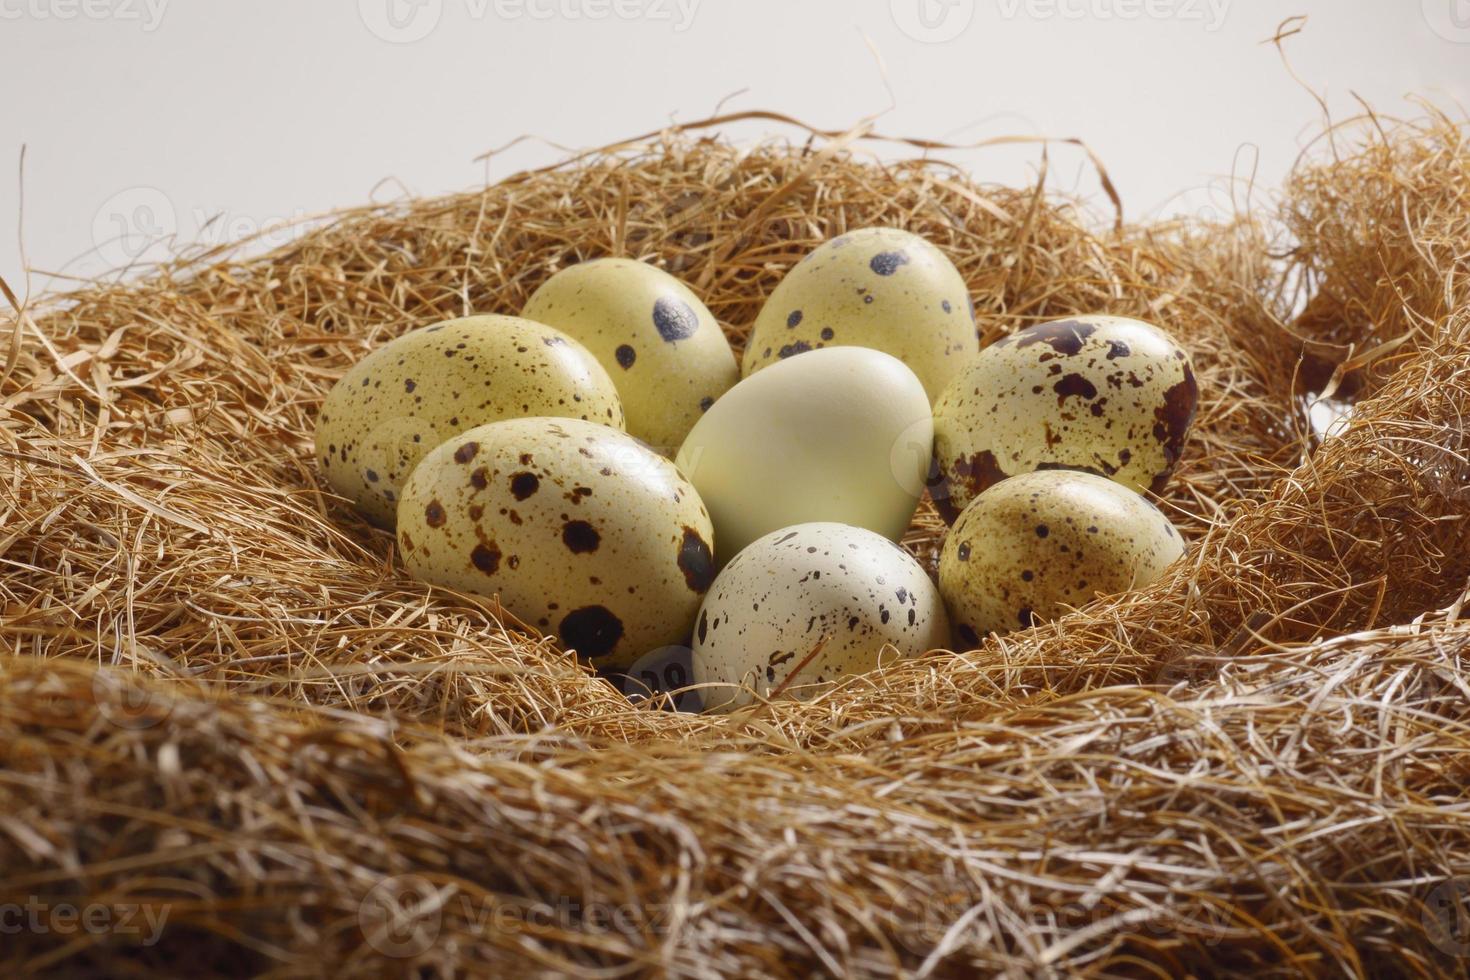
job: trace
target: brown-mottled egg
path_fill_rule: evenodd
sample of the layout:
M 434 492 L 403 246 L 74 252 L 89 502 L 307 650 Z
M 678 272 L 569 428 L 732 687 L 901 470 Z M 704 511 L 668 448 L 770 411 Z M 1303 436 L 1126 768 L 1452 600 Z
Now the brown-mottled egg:
M 1188 354 L 1159 328 L 1140 320 L 1101 315 L 1072 317 L 1028 327 L 990 345 L 966 365 L 935 404 L 935 501 L 950 523 L 978 495 L 1004 478 L 1040 469 L 1069 468 L 1101 474 L 1139 492 L 1162 489 L 1178 461 L 1196 408 L 1199 390 Z
M 605 258 L 576 264 L 556 273 L 535 291 L 522 313 L 526 317 L 556 327 L 582 343 L 597 358 L 616 384 L 627 416 L 627 430 L 661 452 L 671 456 L 704 411 L 740 378 L 735 357 L 717 321 L 694 293 L 678 279 L 647 263 L 621 258 Z
M 973 646 L 991 632 L 1002 633 L 1047 621 L 1102 594 L 1113 594 L 1150 585 L 1183 553 L 1183 543 L 1170 522 L 1150 501 L 1112 480 L 1079 471 L 1040 471 L 1009 478 L 989 488 L 966 508 L 943 543 L 938 582 L 960 642 Z
M 746 345 L 743 368 L 746 377 L 786 358 L 809 350 L 835 346 L 871 347 L 899 358 L 919 377 L 931 401 L 938 397 L 949 380 L 979 349 L 968 287 L 952 263 L 939 249 L 916 235 L 894 228 L 864 228 L 839 236 L 816 248 L 789 272 L 768 298 L 758 317 Z
M 839 346 L 785 361 L 737 383 L 693 428 L 675 460 L 699 492 L 713 516 L 721 564 L 761 536 L 778 529 L 812 521 L 831 521 L 863 527 L 895 539 L 907 528 L 923 492 L 932 444 L 932 420 L 926 393 L 913 372 L 895 358 L 876 350 Z
M 696 683 L 732 686 L 701 688 L 706 707 L 723 711 L 750 702 L 748 687 L 767 697 L 801 667 L 785 693 L 808 698 L 841 677 L 874 669 L 882 658 L 912 657 L 948 644 L 948 621 L 940 594 L 927 574 L 909 553 L 880 534 L 843 524 L 820 522 L 797 525 L 767 534 L 739 553 L 717 576 L 696 620 L 691 669 Z
M 455 436 L 427 454 L 405 484 L 398 508 L 398 541 L 405 565 L 416 579 L 472 593 L 498 596 L 502 605 L 521 621 L 557 635 L 563 645 L 603 667 L 625 666 L 652 649 L 684 641 L 713 576 L 711 521 L 698 495 L 669 461 L 624 432 L 580 420 L 528 417 L 492 423 Z
M 352 500 L 374 523 L 391 527 L 401 487 L 423 455 L 453 435 L 490 421 L 523 416 L 571 417 L 623 428 L 623 411 L 612 380 L 587 350 L 560 332 L 542 324 L 515 317 L 488 315 L 446 321 L 408 333 L 378 348 L 352 367 L 327 395 L 316 428 L 315 449 L 328 482 L 337 493 Z

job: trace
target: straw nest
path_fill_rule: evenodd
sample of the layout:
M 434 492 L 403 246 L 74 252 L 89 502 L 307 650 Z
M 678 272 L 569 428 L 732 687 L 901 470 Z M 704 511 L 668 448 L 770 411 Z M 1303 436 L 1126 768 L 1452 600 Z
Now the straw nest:
M 876 164 L 839 138 L 740 147 L 687 129 L 587 155 L 468 194 L 351 211 L 265 257 L 195 254 L 128 284 L 94 284 L 12 316 L 4 325 L 0 604 L 0 921 L 0 969 L 40 971 L 326 974 L 972 974 L 1442 974 L 1463 971 L 1470 948 L 1470 625 L 1459 616 L 1470 571 L 1470 128 L 1433 112 L 1419 121 L 1364 120 L 1326 133 L 1270 207 L 1229 222 L 1124 225 L 1043 190 L 979 185 L 936 158 Z M 1194 352 L 1204 400 L 1187 459 L 1163 502 L 1192 542 L 1186 562 L 1146 592 L 1100 600 L 1058 622 L 861 676 L 812 703 L 770 703 L 728 718 L 702 718 L 635 703 L 479 598 L 423 588 L 405 577 L 385 536 L 328 495 L 311 459 L 312 420 L 331 382 L 373 346 L 423 323 L 473 312 L 515 312 L 539 282 L 571 261 L 610 253 L 651 259 L 693 285 L 737 342 L 783 271 L 821 239 L 873 223 L 921 233 L 956 260 L 989 336 L 1078 311 L 1134 314 L 1165 324 Z M 1306 422 L 1310 400 L 1322 389 L 1355 400 L 1351 423 L 1324 440 Z M 932 564 L 941 525 L 925 508 L 905 543 Z

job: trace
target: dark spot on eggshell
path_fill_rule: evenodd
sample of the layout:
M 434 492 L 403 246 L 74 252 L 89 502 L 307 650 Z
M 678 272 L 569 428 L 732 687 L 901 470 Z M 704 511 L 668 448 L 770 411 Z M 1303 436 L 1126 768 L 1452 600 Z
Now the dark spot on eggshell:
M 793 310 L 788 316 L 786 322 L 787 327 L 793 329 L 801 323 L 803 316 L 802 310 Z
M 811 350 L 811 345 L 805 341 L 799 340 L 790 344 L 782 346 L 779 350 L 777 356 L 782 359 Z
M 1097 397 L 1097 390 L 1094 384 L 1080 373 L 1068 373 L 1052 386 L 1058 397 L 1058 404 L 1061 405 L 1067 397 L 1076 396 L 1089 401 Z
M 824 327 L 821 331 L 820 335 L 823 340 L 831 340 L 834 336 L 834 330 L 830 327 Z
M 1060 320 L 1027 327 L 997 342 L 997 346 L 1014 342 L 1018 349 L 1029 347 L 1038 343 L 1046 343 L 1059 354 L 1066 356 L 1075 356 L 1080 352 L 1084 343 L 1095 331 L 1094 325 L 1078 320 Z
M 412 393 L 416 387 L 416 382 L 412 379 L 405 379 L 405 391 L 408 393 Z
M 1018 612 L 1018 620 L 1022 628 L 1029 628 L 1036 624 L 1037 620 L 1031 608 L 1027 607 L 1023 607 Z
M 1106 360 L 1114 360 L 1118 358 L 1130 356 L 1131 350 L 1125 343 L 1115 340 L 1108 340 L 1107 343 L 1109 349 L 1106 355 Z
M 703 643 L 706 639 L 708 631 L 708 616 L 707 612 L 702 610 L 700 616 L 697 631 L 699 641 Z
M 1184 365 L 1185 378 L 1165 391 L 1164 403 L 1155 409 L 1154 438 L 1162 445 L 1166 469 L 1154 479 L 1155 487 L 1160 489 L 1182 454 L 1183 446 L 1197 407 L 1198 393 L 1197 381 L 1187 361 Z
M 562 538 L 565 545 L 571 552 L 578 554 L 595 552 L 600 544 L 600 534 L 589 522 L 578 520 L 565 522 L 563 527 Z
M 690 337 L 697 331 L 699 324 L 697 314 L 688 304 L 676 296 L 666 295 L 658 299 L 654 304 L 653 319 L 655 326 L 663 340 L 670 343 Z
M 882 252 L 872 257 L 869 264 L 873 272 L 881 276 L 891 276 L 903 265 L 909 264 L 910 259 L 904 251 L 895 250 Z
M 632 367 L 636 360 L 636 351 L 630 345 L 624 344 L 618 347 L 615 352 L 615 357 L 619 366 L 626 370 Z
M 677 562 L 689 588 L 699 594 L 706 593 L 714 579 L 715 572 L 711 549 L 708 544 L 696 530 L 685 526 Z
M 969 542 L 962 542 L 957 549 L 957 559 L 962 562 L 967 562 L 971 555 L 971 547 Z
M 535 474 L 528 472 L 522 472 L 513 475 L 510 481 L 510 488 L 513 496 L 519 501 L 524 500 L 536 493 L 539 488 L 539 479 Z
M 607 655 L 615 649 L 624 634 L 623 623 L 610 611 L 602 605 L 592 605 L 579 608 L 568 613 L 559 623 L 558 633 L 564 644 L 586 657 L 595 658 Z
M 941 301 L 941 307 L 944 313 L 948 314 L 952 312 L 952 305 L 947 299 Z
M 488 575 L 494 574 L 498 569 L 501 558 L 501 551 L 492 543 L 482 543 L 477 544 L 473 549 L 470 556 L 472 564 L 481 572 Z
M 437 528 L 441 527 L 445 524 L 447 517 L 445 510 L 441 503 L 436 499 L 427 504 L 425 510 L 425 520 L 427 525 L 432 528 Z
M 983 450 L 965 457 L 956 458 L 946 474 L 940 469 L 936 483 L 931 481 L 931 495 L 942 518 L 951 525 L 957 520 L 963 508 L 953 500 L 956 485 L 967 492 L 966 502 L 973 499 L 985 490 L 1010 476 L 1000 466 L 992 450 Z
M 374 483 L 379 482 L 379 475 L 372 469 L 370 468 L 365 471 L 365 475 L 368 481 Z
M 456 449 L 453 455 L 455 462 L 461 464 L 467 464 L 474 459 L 479 450 L 479 442 L 471 441 L 463 444 Z
M 978 645 L 980 641 L 976 630 L 970 625 L 966 623 L 961 623 L 957 625 L 957 631 L 962 640 L 967 644 Z
M 1049 536 L 1049 527 L 1043 523 L 1035 527 L 1035 533 L 1038 538 L 1045 538 Z
M 470 483 L 473 488 L 478 491 L 484 490 L 488 486 L 489 480 L 487 468 L 482 466 L 472 471 L 470 478 Z
M 714 398 L 710 396 L 706 396 L 700 400 L 700 408 L 702 412 L 707 412 L 714 403 Z

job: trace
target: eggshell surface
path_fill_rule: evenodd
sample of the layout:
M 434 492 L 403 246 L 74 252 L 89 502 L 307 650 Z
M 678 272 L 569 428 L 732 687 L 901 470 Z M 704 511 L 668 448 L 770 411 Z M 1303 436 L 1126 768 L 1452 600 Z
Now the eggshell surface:
M 715 527 L 719 561 L 723 563 L 759 537 L 780 528 L 817 521 L 831 521 L 865 528 L 896 540 L 908 526 L 924 486 L 932 440 L 932 419 L 926 394 L 915 375 L 897 359 L 877 351 L 852 346 L 821 350 L 777 364 L 736 384 L 694 427 L 675 460 L 708 506 Z
M 991 632 L 1002 633 L 1047 621 L 1102 594 L 1114 594 L 1151 585 L 1183 552 L 1182 540 L 1167 518 L 1147 499 L 1106 478 L 1077 471 L 1041 471 L 1009 478 L 989 488 L 964 511 L 945 540 L 940 557 L 939 582 L 959 641 L 973 647 Z
M 883 351 L 903 361 L 919 378 L 932 402 L 952 377 L 979 348 L 968 287 L 950 260 L 940 250 L 919 236 L 894 228 L 866 228 L 846 233 L 821 245 L 790 270 L 763 305 L 746 345 L 743 372 L 747 376 L 806 351 L 837 346 L 859 346 Z
M 525 317 L 554 326 L 583 344 L 597 358 L 617 386 L 627 417 L 627 430 L 661 452 L 672 454 L 707 408 L 740 378 L 735 357 L 716 319 L 693 292 L 675 277 L 647 263 L 621 258 L 605 258 L 578 263 L 556 273 L 535 291 L 522 313 Z
M 1079 316 L 1027 327 L 987 347 L 957 375 L 935 405 L 936 501 L 948 522 L 989 487 L 1010 476 L 1047 468 L 1073 468 L 1106 476 L 1138 492 L 1162 490 L 1179 459 L 1198 403 L 1198 387 L 1188 354 L 1163 331 L 1143 321 L 1111 316 Z
M 623 428 L 623 411 L 612 380 L 587 350 L 557 330 L 522 318 L 488 315 L 446 321 L 408 333 L 376 349 L 351 368 L 327 395 L 319 417 L 315 440 L 317 456 L 332 490 L 351 500 L 376 524 L 391 527 L 403 484 L 425 454 L 450 437 L 481 424 L 519 416 L 556 416 L 577 418 Z
M 700 611 L 694 631 L 692 669 L 695 683 L 733 686 L 700 688 L 707 708 L 723 711 L 749 702 L 753 697 L 741 684 L 769 697 L 820 644 L 820 651 L 803 666 L 784 693 L 808 697 L 841 677 L 874 669 L 886 651 L 889 658 L 914 656 L 948 644 L 948 621 L 940 594 L 921 566 L 902 547 L 871 531 L 835 523 L 807 523 L 769 533 L 746 548 L 719 573 Z
M 495 596 L 517 619 L 557 635 L 563 645 L 603 667 L 624 667 L 652 649 L 683 642 L 713 578 L 711 521 L 698 495 L 670 463 L 624 432 L 580 420 L 528 418 L 492 423 L 455 436 L 425 456 L 404 487 L 398 513 L 398 540 L 404 563 L 414 578 L 472 593 Z

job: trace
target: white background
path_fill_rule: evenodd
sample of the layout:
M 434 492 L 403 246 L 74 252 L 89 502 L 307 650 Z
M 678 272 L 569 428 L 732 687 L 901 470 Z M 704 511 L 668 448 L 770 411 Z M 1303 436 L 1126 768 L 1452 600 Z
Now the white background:
M 561 155 L 546 143 L 526 143 L 484 165 L 474 158 L 523 134 L 582 148 L 724 109 L 777 109 L 821 127 L 844 127 L 877 112 L 881 131 L 967 142 L 1009 133 L 1083 137 L 1106 161 L 1132 217 L 1203 207 L 1226 175 L 1256 176 L 1258 196 L 1274 188 L 1322 117 L 1312 97 L 1289 77 L 1269 39 L 1287 15 L 1308 14 L 1305 33 L 1286 42 L 1293 68 L 1343 117 L 1357 110 L 1354 92 L 1390 114 L 1412 112 L 1402 98 L 1413 91 L 1464 105 L 1470 85 L 1470 0 L 786 0 L 0 0 L 0 273 L 23 293 L 22 240 L 36 293 L 54 272 L 92 276 L 126 261 L 157 235 L 218 242 L 328 209 L 398 196 L 460 190 Z M 983 179 L 1024 180 L 1038 157 L 1032 148 L 948 153 Z M 1054 187 L 1095 195 L 1097 180 L 1074 149 L 1052 153 Z M 732 132 L 748 140 L 770 129 L 761 124 Z M 22 193 L 19 177 L 22 144 L 28 145 Z

